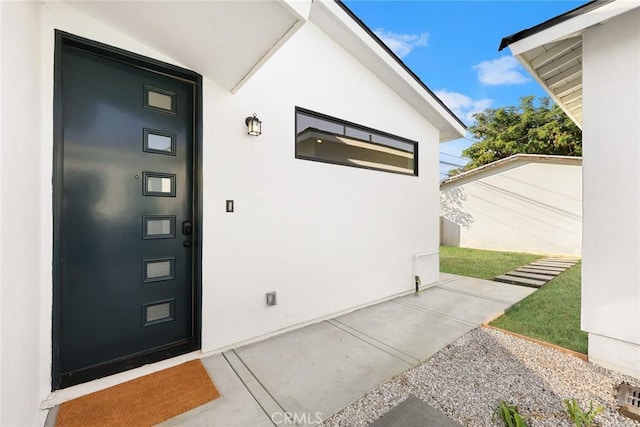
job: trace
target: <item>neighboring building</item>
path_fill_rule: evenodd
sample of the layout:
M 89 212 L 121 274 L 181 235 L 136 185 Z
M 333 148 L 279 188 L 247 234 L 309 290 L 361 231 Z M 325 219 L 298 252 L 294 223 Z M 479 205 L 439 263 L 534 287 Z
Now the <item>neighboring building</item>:
M 33 424 L 38 408 L 149 372 L 141 367 L 114 378 L 111 374 L 173 356 L 200 357 L 411 291 L 417 274 L 425 284 L 438 281 L 438 143 L 462 137 L 466 127 L 397 57 L 339 1 L 279 1 L 245 2 L 1 2 L 2 149 L 0 153 L 0 348 L 0 426 Z M 245 118 L 255 115 L 263 122 L 261 136 L 249 136 Z M 277 291 L 277 306 L 266 306 L 266 293 Z
M 482 249 L 579 256 L 581 252 L 582 204 L 582 159 L 578 157 L 518 154 L 477 168 L 452 177 L 441 183 L 441 237 L 443 245 Z
M 582 329 L 589 333 L 589 360 L 640 378 L 640 169 L 638 165 L 640 155 L 640 1 L 635 0 L 592 2 L 558 17 L 504 39 L 500 48 L 509 46 L 513 54 L 583 131 L 583 214 Z

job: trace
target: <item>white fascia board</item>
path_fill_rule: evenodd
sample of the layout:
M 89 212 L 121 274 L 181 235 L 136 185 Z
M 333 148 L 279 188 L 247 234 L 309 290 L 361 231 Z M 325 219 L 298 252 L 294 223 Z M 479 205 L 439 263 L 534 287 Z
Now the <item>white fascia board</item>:
M 517 55 L 513 54 L 518 61 L 529 73 L 547 93 L 552 99 L 577 126 L 582 130 L 582 125 L 581 121 L 576 118 L 566 107 L 564 104 L 546 84 L 535 71 L 528 60 L 521 54 Z
M 278 0 L 284 7 L 290 10 L 292 14 L 297 15 L 299 20 L 308 20 L 313 0 Z
M 515 42 L 509 45 L 510 49 L 514 56 L 523 54 L 537 47 L 556 41 L 576 36 L 581 33 L 584 29 L 604 22 L 612 18 L 627 12 L 635 8 L 640 7 L 640 0 L 617 0 L 565 21 Z
M 438 99 L 432 95 L 412 76 L 352 18 L 333 0 L 315 0 L 312 5 L 308 21 L 312 22 L 357 59 L 439 130 L 440 136 L 440 143 L 464 137 L 466 130 L 464 126 L 455 115 L 442 106 Z

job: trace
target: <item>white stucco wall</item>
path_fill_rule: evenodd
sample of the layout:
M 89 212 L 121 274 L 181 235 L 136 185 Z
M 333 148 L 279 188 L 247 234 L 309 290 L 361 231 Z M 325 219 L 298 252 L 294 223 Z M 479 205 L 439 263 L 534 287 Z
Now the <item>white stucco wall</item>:
M 438 131 L 358 62 L 311 23 L 306 23 L 234 96 L 204 76 L 204 131 L 203 306 L 202 351 L 211 352 L 413 289 L 413 274 L 420 274 L 423 284 L 438 280 Z M 2 3 L 2 108 L 3 122 L 0 179 L 2 227 L 1 315 L 2 333 L 0 425 L 30 425 L 40 401 L 50 394 L 52 287 L 52 130 L 54 28 L 168 62 L 183 65 L 62 3 L 32 3 L 9 7 Z M 419 141 L 420 177 L 415 177 L 294 159 L 294 110 L 295 105 Z M 263 122 L 263 136 L 247 136 L 243 118 L 255 112 Z M 265 304 L 265 291 L 278 291 L 278 306 L 268 308 Z M 224 213 L 226 199 L 235 199 L 235 213 Z M 428 252 L 416 262 L 414 255 Z
M 47 172 L 41 170 L 41 136 L 39 122 L 40 95 L 39 18 L 39 6 L 35 3 L 1 2 L 1 11 L 2 73 L 1 86 L 2 100 L 0 158 L 0 261 L 0 426 L 29 425 L 34 419 L 41 396 L 39 388 L 40 349 L 49 345 L 40 341 L 39 326 L 41 297 L 40 290 L 41 269 L 46 266 L 40 255 L 41 248 L 49 242 L 41 240 L 40 211 L 47 208 L 42 199 L 40 179 Z M 35 52 L 32 56 L 25 52 Z
M 518 160 L 480 173 L 441 185 L 443 209 L 443 245 L 506 251 L 558 254 L 579 256 L 581 252 L 582 185 L 581 166 L 575 162 L 549 161 L 531 161 Z
M 231 97 L 207 81 L 205 115 L 205 139 L 204 170 L 205 202 L 204 323 L 216 326 L 203 330 L 203 349 L 207 351 L 410 289 L 413 284 L 413 256 L 418 253 L 436 251 L 438 243 L 437 132 L 377 79 L 309 22 L 235 95 Z M 296 105 L 419 141 L 420 178 L 294 159 L 294 109 Z M 258 138 L 243 135 L 243 118 L 254 112 L 263 120 L 263 135 Z M 438 276 L 437 255 L 431 255 L 420 272 L 423 283 L 434 282 Z M 264 294 L 271 290 L 278 291 L 279 305 L 272 308 L 264 308 Z M 236 200 L 236 213 L 224 213 L 225 199 Z
M 584 226 L 582 290 L 582 328 L 589 333 L 589 358 L 598 363 L 640 377 L 640 219 L 640 121 L 640 10 L 636 9 L 583 32 L 583 118 Z

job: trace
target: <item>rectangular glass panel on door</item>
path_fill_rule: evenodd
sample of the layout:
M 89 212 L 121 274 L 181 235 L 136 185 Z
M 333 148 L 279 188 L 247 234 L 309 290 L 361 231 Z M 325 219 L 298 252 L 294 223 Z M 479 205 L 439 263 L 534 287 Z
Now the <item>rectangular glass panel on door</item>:
M 176 175 L 172 174 L 152 172 L 143 172 L 143 194 L 146 196 L 174 197 L 176 193 L 175 187 L 176 183 Z
M 175 258 L 165 258 L 161 259 L 143 260 L 143 282 L 146 283 L 170 280 L 175 279 Z
M 146 215 L 142 217 L 143 219 L 143 239 L 162 239 L 175 238 L 175 216 Z
M 143 151 L 154 154 L 171 155 L 176 155 L 176 141 L 177 135 L 174 133 L 157 130 L 148 129 L 144 129 L 143 140 Z
M 146 304 L 143 305 L 143 319 L 142 326 L 146 327 L 174 320 L 174 299 L 170 300 Z
M 176 94 L 168 90 L 151 87 L 144 85 L 145 99 L 145 108 L 154 109 L 163 112 L 176 113 Z

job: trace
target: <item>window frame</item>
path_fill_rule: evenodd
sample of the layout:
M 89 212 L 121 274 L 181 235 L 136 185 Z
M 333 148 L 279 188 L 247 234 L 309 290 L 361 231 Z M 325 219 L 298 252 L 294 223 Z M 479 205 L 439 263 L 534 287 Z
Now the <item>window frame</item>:
M 296 106 L 294 114 L 294 157 L 298 159 L 337 165 L 385 172 L 399 175 L 419 177 L 419 163 L 418 148 L 419 142 L 365 126 L 311 110 L 302 107 Z M 299 113 L 337 124 L 343 126 L 343 128 L 349 127 L 372 134 L 396 140 L 413 145 L 413 153 L 414 167 L 413 173 L 407 173 L 369 166 L 359 165 L 352 163 L 329 160 L 305 155 L 299 155 L 297 151 L 298 121 L 298 117 Z M 328 133 L 338 136 L 343 136 L 351 139 L 386 148 L 396 149 L 403 151 L 402 149 L 373 141 L 354 137 L 346 135 L 346 129 L 342 135 L 320 130 L 321 132 Z

